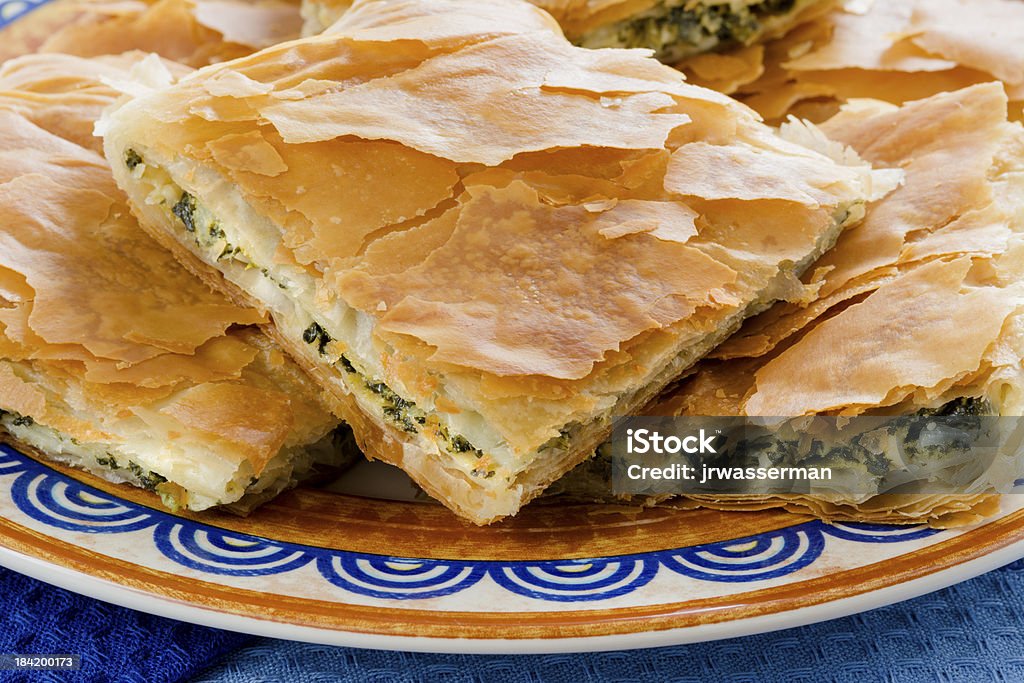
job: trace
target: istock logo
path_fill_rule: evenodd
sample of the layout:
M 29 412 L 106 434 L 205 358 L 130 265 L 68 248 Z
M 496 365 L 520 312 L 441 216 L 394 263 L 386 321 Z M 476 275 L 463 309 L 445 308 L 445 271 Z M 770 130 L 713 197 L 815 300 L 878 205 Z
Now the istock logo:
M 657 432 L 646 429 L 627 429 L 627 453 L 641 455 L 650 453 L 661 454 L 677 454 L 681 453 L 694 454 L 718 454 L 713 445 L 714 435 L 709 434 L 702 428 L 697 435 L 691 435 L 683 437 L 672 435 L 665 437 Z

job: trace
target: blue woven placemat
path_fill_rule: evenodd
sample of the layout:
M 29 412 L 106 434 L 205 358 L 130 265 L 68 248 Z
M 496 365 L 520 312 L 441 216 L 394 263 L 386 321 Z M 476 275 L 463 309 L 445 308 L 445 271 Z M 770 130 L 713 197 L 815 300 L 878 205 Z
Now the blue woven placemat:
M 428 655 L 329 647 L 262 639 L 230 656 L 195 679 L 194 683 L 254 683 L 286 681 L 349 683 L 590 683 L 594 682 L 635 683 L 919 683 L 1024 683 L 1024 560 L 962 584 L 917 599 L 851 617 L 775 633 L 694 645 L 629 652 L 562 655 L 485 657 L 450 655 Z
M 42 681 L 66 681 L 96 683 L 173 683 L 191 680 L 198 672 L 223 656 L 252 641 L 252 637 L 178 622 L 115 606 L 57 588 L 0 567 L 0 653 L 23 654 L 79 654 L 82 658 L 82 668 L 76 672 L 18 673 L 0 670 L 0 680 L 4 683 L 36 683 Z

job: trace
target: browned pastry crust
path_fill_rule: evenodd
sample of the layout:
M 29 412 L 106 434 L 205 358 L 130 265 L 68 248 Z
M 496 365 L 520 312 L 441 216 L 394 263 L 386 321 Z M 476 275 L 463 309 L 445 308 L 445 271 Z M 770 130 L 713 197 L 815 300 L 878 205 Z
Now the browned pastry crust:
M 570 40 L 589 48 L 645 48 L 657 50 L 662 57 L 675 55 L 674 59 L 740 46 L 750 47 L 783 34 L 792 27 L 820 15 L 836 4 L 835 0 L 799 0 L 784 8 L 780 6 L 765 13 L 763 0 L 606 0 L 528 0 L 534 5 L 550 13 Z M 302 35 L 309 36 L 323 32 L 340 19 L 353 4 L 353 0 L 303 0 L 301 10 L 304 21 Z M 729 5 L 732 15 L 729 21 L 722 21 L 724 5 Z M 742 34 L 729 36 L 730 27 L 736 27 Z M 680 11 L 690 12 L 685 17 L 677 16 Z M 698 20 L 705 17 L 705 23 Z
M 1010 98 L 1010 120 L 1020 120 L 1024 101 L 1024 55 L 1019 37 L 1024 28 L 1024 5 L 1016 0 L 905 0 L 900 2 L 849 0 L 828 14 L 816 17 L 756 53 L 752 51 L 727 62 L 697 60 L 686 65 L 707 83 L 720 86 L 757 110 L 769 121 L 783 120 L 789 113 L 819 121 L 833 115 L 840 104 L 854 98 L 874 98 L 898 104 L 990 81 L 1002 81 Z
M 137 50 L 156 53 L 169 60 L 195 67 L 243 56 L 273 44 L 299 36 L 301 20 L 297 3 L 290 0 L 53 0 L 0 31 L 0 61 L 36 52 L 69 54 L 84 57 L 111 55 Z

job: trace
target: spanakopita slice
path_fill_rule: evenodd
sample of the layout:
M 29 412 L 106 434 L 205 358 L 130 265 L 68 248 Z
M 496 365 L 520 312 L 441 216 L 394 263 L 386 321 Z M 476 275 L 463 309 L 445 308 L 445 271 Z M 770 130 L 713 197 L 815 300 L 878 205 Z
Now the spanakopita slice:
M 270 45 L 297 37 L 300 31 L 301 19 L 297 0 L 86 0 L 49 0 L 0 30 L 0 60 L 38 52 L 67 54 L 84 57 L 115 55 L 134 50 L 154 52 L 169 60 L 195 67 L 246 55 Z
M 904 185 L 868 209 L 864 223 L 841 237 L 839 243 L 814 266 L 806 280 L 807 300 L 781 304 L 753 319 L 711 355 L 680 388 L 647 410 L 650 414 L 696 416 L 923 416 L 967 421 L 988 416 L 1008 418 L 998 428 L 1012 433 L 1024 411 L 1024 127 L 1007 121 L 1007 97 L 1002 86 L 992 82 L 896 107 L 882 102 L 858 102 L 821 126 L 826 134 L 877 165 L 901 167 L 907 173 Z M 912 466 L 948 494 L 871 496 L 871 485 L 902 465 L 908 449 L 897 440 L 881 456 L 862 461 L 856 490 L 823 497 L 779 496 L 736 498 L 694 497 L 700 504 L 747 509 L 782 506 L 828 519 L 955 526 L 974 523 L 998 510 L 997 497 L 984 491 L 1006 490 L 1022 475 L 1018 455 L 964 488 L 965 495 L 955 495 L 964 449 L 954 438 L 914 452 Z M 809 137 L 813 129 L 791 124 L 790 136 Z M 889 435 L 903 438 L 896 420 Z
M 550 17 L 527 2 L 420 1 L 356 3 L 329 34 L 287 43 L 136 95 L 102 120 L 105 149 L 144 226 L 212 284 L 272 314 L 276 337 L 334 397 L 336 413 L 350 423 L 364 452 L 404 468 L 425 490 L 471 521 L 484 523 L 509 515 L 593 451 L 609 432 L 612 416 L 636 410 L 736 329 L 743 318 L 794 292 L 796 276 L 862 216 L 865 200 L 882 188 L 867 164 L 849 166 L 773 134 L 750 110 L 717 93 L 686 84 L 679 73 L 638 51 L 581 49 L 570 44 Z
M 834 0 L 530 0 L 533 4 L 547 11 L 559 22 L 569 39 L 581 46 L 592 48 L 645 48 L 653 50 L 660 60 L 670 63 L 712 51 L 752 46 L 765 40 L 782 35 L 793 26 L 807 20 L 834 5 Z M 353 4 L 353 0 L 302 0 L 303 35 L 317 35 L 337 21 Z
M 301 369 L 255 327 L 264 317 L 209 290 L 139 228 L 103 157 L 76 139 L 88 121 L 95 119 L 97 98 L 112 102 L 117 93 L 96 81 L 100 76 L 125 78 L 136 57 L 105 58 L 97 61 L 57 55 L 23 57 L 0 68 L 0 438 L 58 461 L 81 467 L 115 482 L 125 482 L 157 492 L 169 507 L 199 510 L 218 505 L 244 512 L 293 484 L 319 463 L 330 464 L 342 456 L 332 444 L 337 423 Z M 47 115 L 54 104 L 62 104 L 59 117 Z

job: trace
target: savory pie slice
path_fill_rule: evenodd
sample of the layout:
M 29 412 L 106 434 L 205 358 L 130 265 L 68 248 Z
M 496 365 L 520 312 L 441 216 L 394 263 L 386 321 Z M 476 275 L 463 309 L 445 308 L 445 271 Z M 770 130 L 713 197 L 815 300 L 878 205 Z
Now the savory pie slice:
M 273 315 L 276 337 L 328 391 L 366 453 L 404 468 L 426 491 L 477 524 L 509 515 L 585 457 L 608 435 L 612 416 L 634 411 L 735 330 L 743 318 L 794 292 L 797 274 L 832 245 L 841 230 L 859 220 L 876 177 L 866 164 L 847 165 L 778 137 L 745 108 L 716 93 L 686 84 L 679 73 L 636 51 L 591 51 L 569 45 L 548 15 L 523 1 L 411 0 L 357 3 L 327 35 L 296 41 L 206 70 L 128 100 L 100 122 L 108 156 L 144 227 L 211 283 Z
M 875 164 L 905 169 L 905 184 L 869 209 L 864 223 L 848 233 L 817 263 L 806 282 L 807 301 L 781 304 L 749 321 L 679 388 L 646 410 L 651 415 L 725 416 L 887 415 L 1024 416 L 1024 127 L 1007 122 L 1007 98 L 1000 84 L 985 84 L 896 107 L 878 102 L 860 101 L 821 126 L 826 134 Z M 690 499 L 706 506 L 746 509 L 785 507 L 832 520 L 915 523 L 926 521 L 938 526 L 970 524 L 996 511 L 996 495 L 871 496 L 858 493 L 823 498 L 763 496 Z M 936 481 L 948 481 L 956 472 L 958 452 L 937 448 L 913 461 Z M 596 491 L 595 474 L 608 465 L 596 461 L 561 484 L 564 491 Z M 1005 471 L 992 471 L 1002 478 L 995 490 L 1004 489 L 1024 474 L 1010 464 Z M 857 480 L 862 483 L 885 475 L 886 459 L 880 459 Z M 791 123 L 789 137 L 806 138 L 812 129 Z
M 696 55 L 724 49 L 750 46 L 785 33 L 795 25 L 835 4 L 833 0 L 536 0 L 536 4 L 550 11 L 560 22 L 568 36 L 579 45 L 590 48 L 652 48 L 658 58 L 668 63 L 673 63 Z
M 126 482 L 158 492 L 168 506 L 199 510 L 222 504 L 243 512 L 295 483 L 318 463 L 333 463 L 340 457 L 331 444 L 338 422 L 322 404 L 317 387 L 255 325 L 265 320 L 258 312 L 237 306 L 209 290 L 140 230 L 102 155 L 77 143 L 77 134 L 97 112 L 94 107 L 106 87 L 94 80 L 100 76 L 126 78 L 129 56 L 94 61 L 59 55 L 37 55 L 9 62 L 0 67 L 0 314 L 0 439 L 33 449 L 45 457 L 81 467 L 115 482 Z M 50 106 L 62 102 L 61 117 L 48 116 Z M 118 94 L 106 88 L 108 106 Z
M 547 11 L 559 22 L 568 38 L 580 46 L 591 48 L 646 48 L 654 50 L 657 58 L 669 63 L 712 51 L 751 45 L 781 35 L 795 25 L 835 4 L 835 0 L 529 0 L 535 5 Z M 303 34 L 308 36 L 321 33 L 338 20 L 353 4 L 353 0 L 302 0 L 302 14 L 304 19 Z
M 297 0 L 84 0 L 49 0 L 0 31 L 0 60 L 35 52 L 62 53 L 85 57 L 118 54 L 133 50 L 153 52 L 173 61 L 196 67 L 246 55 L 273 44 L 298 37 L 302 24 Z

